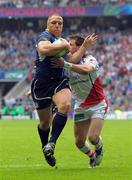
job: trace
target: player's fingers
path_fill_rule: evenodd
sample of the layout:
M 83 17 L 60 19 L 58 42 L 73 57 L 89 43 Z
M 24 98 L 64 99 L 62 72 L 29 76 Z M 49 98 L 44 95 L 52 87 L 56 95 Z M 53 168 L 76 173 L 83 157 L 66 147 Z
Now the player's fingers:
M 93 38 L 95 35 L 95 33 L 93 33 L 89 35 L 89 38 Z
M 88 41 L 90 37 L 90 35 L 88 35 L 85 39 L 85 41 Z
M 91 38 L 97 38 L 99 36 L 97 34 L 93 33 L 91 36 Z
M 94 33 L 90 35 L 88 39 L 91 39 L 92 40 L 97 38 L 98 36 Z
M 92 38 L 97 39 L 98 39 L 98 35 L 96 35 Z
M 60 68 L 60 66 L 56 64 L 52 64 L 52 66 L 51 64 L 52 68 Z
M 95 33 L 92 33 L 91 35 L 92 37 L 95 36 Z

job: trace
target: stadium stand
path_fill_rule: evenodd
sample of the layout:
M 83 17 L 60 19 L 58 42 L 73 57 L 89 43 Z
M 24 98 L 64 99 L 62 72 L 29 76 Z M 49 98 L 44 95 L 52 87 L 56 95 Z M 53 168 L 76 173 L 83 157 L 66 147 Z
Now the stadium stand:
M 57 7 L 74 6 L 98 6 L 107 4 L 116 5 L 120 5 L 128 3 L 131 3 L 131 0 L 82 0 L 66 0 L 60 1 L 62 0 L 16 0 L 0 0 L 0 7 L 5 8 L 30 8 L 28 7 L 37 8 L 54 7 L 58 6 Z

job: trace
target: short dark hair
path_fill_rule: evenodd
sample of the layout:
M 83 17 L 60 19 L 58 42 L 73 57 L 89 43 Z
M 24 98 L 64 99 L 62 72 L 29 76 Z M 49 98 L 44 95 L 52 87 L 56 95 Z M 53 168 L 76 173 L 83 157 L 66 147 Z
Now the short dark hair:
M 62 16 L 56 13 L 49 15 L 47 20 L 48 20 L 53 16 L 57 16 L 62 17 Z
M 81 46 L 83 43 L 84 42 L 84 38 L 81 36 L 77 34 L 76 34 L 69 36 L 69 39 L 74 39 L 75 41 L 76 46 Z

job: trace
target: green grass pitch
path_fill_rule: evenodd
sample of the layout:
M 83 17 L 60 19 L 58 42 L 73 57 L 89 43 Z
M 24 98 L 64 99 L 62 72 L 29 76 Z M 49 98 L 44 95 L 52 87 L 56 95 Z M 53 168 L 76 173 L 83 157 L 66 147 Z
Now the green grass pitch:
M 53 168 L 47 165 L 43 157 L 40 146 L 40 141 L 37 132 L 37 120 L 0 120 L 0 180 L 132 180 L 132 120 L 114 120 L 109 120 L 105 121 L 105 124 L 103 129 L 102 134 L 104 145 L 104 158 L 100 166 L 96 168 L 92 169 L 88 168 L 88 158 L 80 152 L 78 150 L 74 145 L 73 128 L 73 124 L 72 120 L 69 120 L 61 136 L 58 141 L 56 148 L 55 154 L 57 159 L 58 164 L 58 168 Z

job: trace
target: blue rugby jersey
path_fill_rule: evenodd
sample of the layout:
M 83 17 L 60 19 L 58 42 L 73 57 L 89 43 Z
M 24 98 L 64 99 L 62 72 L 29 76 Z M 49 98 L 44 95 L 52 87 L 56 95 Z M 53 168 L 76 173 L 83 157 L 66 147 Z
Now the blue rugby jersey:
M 37 50 L 36 48 L 36 60 L 35 63 L 36 67 L 35 78 L 43 80 L 55 78 L 53 79 L 61 79 L 65 77 L 67 77 L 65 70 L 61 68 L 53 68 L 51 64 L 51 59 L 56 58 L 53 56 L 41 56 Z M 36 41 L 35 45 L 37 48 L 37 46 L 40 41 L 47 40 L 51 42 L 52 44 L 55 40 L 59 39 L 47 31 L 45 31 L 41 33 L 38 37 Z M 65 57 L 63 56 L 65 58 L 66 58 L 66 54 Z

